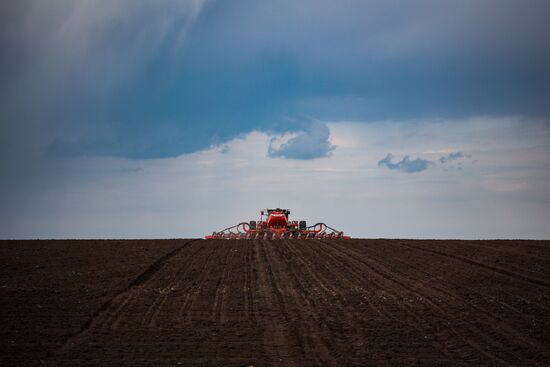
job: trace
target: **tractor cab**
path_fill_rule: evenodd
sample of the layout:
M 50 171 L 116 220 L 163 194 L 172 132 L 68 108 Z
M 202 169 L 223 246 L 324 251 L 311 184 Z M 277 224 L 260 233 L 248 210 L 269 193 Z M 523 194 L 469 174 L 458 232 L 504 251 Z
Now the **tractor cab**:
M 279 229 L 285 229 L 288 225 L 288 216 L 291 212 L 287 209 L 283 209 L 278 208 L 274 209 L 266 209 L 267 217 L 266 223 L 268 228 Z M 264 213 L 262 210 L 262 215 Z

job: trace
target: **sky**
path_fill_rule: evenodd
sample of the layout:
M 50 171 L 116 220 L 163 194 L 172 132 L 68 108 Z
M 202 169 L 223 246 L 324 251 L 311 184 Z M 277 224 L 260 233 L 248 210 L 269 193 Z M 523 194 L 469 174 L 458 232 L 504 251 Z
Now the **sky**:
M 550 238 L 550 25 L 550 4 L 547 0 L 383 1 L 286 0 L 274 1 L 165 0 L 119 1 L 22 0 L 0 4 L 0 238 L 153 238 L 200 237 L 238 222 L 258 219 L 261 208 L 289 207 L 292 218 L 313 223 L 322 221 L 357 238 Z

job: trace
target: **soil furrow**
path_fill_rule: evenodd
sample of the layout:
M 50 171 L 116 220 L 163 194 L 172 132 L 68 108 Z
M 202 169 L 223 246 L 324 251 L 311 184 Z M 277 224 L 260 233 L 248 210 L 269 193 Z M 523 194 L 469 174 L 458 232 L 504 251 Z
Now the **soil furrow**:
M 180 246 L 168 253 L 162 256 L 152 263 L 142 272 L 129 283 L 125 288 L 121 290 L 112 298 L 103 304 L 82 327 L 78 333 L 69 337 L 58 352 L 64 352 L 70 348 L 84 335 L 95 326 L 96 322 L 103 319 L 102 314 L 106 312 L 109 313 L 109 309 L 113 307 L 119 300 L 124 298 L 125 293 L 129 292 L 136 287 L 140 286 L 151 279 L 159 270 L 161 270 L 165 263 L 178 254 L 182 250 L 198 240 L 188 240 Z
M 234 256 L 233 243 L 229 242 L 228 250 L 224 263 L 222 274 L 216 287 L 216 292 L 214 300 L 214 304 L 212 310 L 212 320 L 215 322 L 219 321 L 220 322 L 224 322 L 224 306 L 225 296 L 227 289 L 226 280 L 231 269 L 233 256 Z
M 420 295 L 427 300 L 435 310 L 454 324 L 459 323 L 468 330 L 473 335 L 483 340 L 488 344 L 499 350 L 501 354 L 506 353 L 511 354 L 508 358 L 519 362 L 526 361 L 524 357 L 514 351 L 509 347 L 517 343 L 517 338 L 521 338 L 524 343 L 532 348 L 538 349 L 541 353 L 545 353 L 544 349 L 539 349 L 535 343 L 531 340 L 521 335 L 515 330 L 497 317 L 491 312 L 472 304 L 464 303 L 460 297 L 452 297 L 452 293 L 446 288 L 430 284 L 429 288 L 423 287 L 415 287 L 414 293 Z M 399 283 L 404 284 L 410 281 L 418 283 L 418 275 L 424 273 L 418 269 L 414 274 L 406 274 L 397 270 L 392 271 L 396 279 L 400 279 Z M 455 316 L 462 314 L 464 310 L 473 310 L 477 310 L 476 319 L 476 323 L 482 323 L 485 325 L 481 328 L 473 324 L 467 319 L 460 319 Z M 451 303 L 439 303 L 433 298 L 453 300 Z M 383 260 L 372 255 L 368 259 L 388 262 L 388 259 Z M 346 246 L 346 241 L 338 241 L 338 246 Z M 468 342 L 477 348 L 477 343 L 471 340 Z M 494 355 L 485 354 L 493 359 Z M 362 257 L 364 262 L 368 257 Z M 397 261 L 393 257 L 391 261 Z M 502 345 L 507 342 L 507 346 Z
M 210 240 L 194 242 L 161 241 L 61 242 L 3 243 L 4 266 L 0 266 L 0 320 L 3 326 L 0 336 L 0 365 L 32 365 L 71 366 L 75 365 L 172 366 L 419 366 L 457 365 L 462 366 L 550 366 L 550 353 L 546 350 L 550 339 L 550 256 L 543 254 L 550 242 L 512 241 L 334 240 Z
M 292 349 L 294 344 L 291 339 L 291 333 L 289 329 L 290 318 L 287 310 L 287 306 L 274 276 L 271 261 L 274 260 L 269 258 L 265 248 L 269 242 L 262 240 L 255 241 L 258 251 L 257 256 L 259 272 L 264 273 L 263 282 L 263 289 L 270 294 L 269 298 L 269 307 L 268 318 L 264 317 L 265 323 L 265 338 L 264 342 L 266 357 L 270 361 L 287 365 L 296 365 L 295 356 Z
M 182 305 L 178 313 L 180 319 L 185 323 L 192 322 L 192 312 L 191 308 L 196 301 L 200 294 L 201 289 L 205 282 L 207 276 L 211 270 L 210 265 L 214 258 L 214 254 L 218 248 L 211 244 L 212 250 L 207 257 L 206 261 L 203 262 L 200 274 L 194 285 L 188 290 L 185 300 Z
M 397 277 L 395 273 L 383 269 L 369 261 L 367 261 L 367 257 L 358 258 L 355 254 L 349 253 L 350 249 L 346 245 L 341 245 L 335 241 L 329 244 L 339 249 L 341 253 L 346 255 L 350 261 L 356 261 L 367 267 L 373 274 L 382 278 L 382 283 L 387 282 L 391 283 L 384 289 L 395 289 L 391 284 L 392 283 L 399 288 L 394 291 L 401 295 L 401 305 L 406 308 L 412 313 L 416 313 L 416 308 L 409 304 L 410 300 L 415 300 L 427 306 L 423 312 L 427 312 L 434 313 L 434 317 L 443 318 L 450 321 L 454 324 L 456 320 L 444 309 L 444 305 L 440 306 L 429 297 L 424 294 L 419 293 L 414 286 L 408 284 L 406 279 Z M 448 328 L 452 330 L 454 334 L 462 339 L 473 348 L 491 360 L 496 361 L 500 361 L 500 359 L 490 352 L 479 348 L 477 341 L 472 339 L 467 334 L 448 323 Z M 408 321 L 412 324 L 419 326 L 423 334 L 430 333 L 431 329 L 431 325 L 419 323 L 415 321 Z M 494 339 L 478 330 L 477 334 L 487 342 L 491 344 L 495 343 Z M 476 327 L 467 323 L 462 323 L 462 327 L 468 329 L 469 333 L 476 335 Z M 443 351 L 447 351 L 448 347 L 447 343 L 441 343 L 435 340 L 434 343 L 439 344 Z M 401 287 L 405 292 L 399 290 Z M 412 298 L 408 294 L 413 294 Z
M 418 278 L 419 275 L 425 275 L 425 280 L 421 282 L 430 282 L 430 287 L 445 294 L 446 298 L 452 300 L 456 308 L 458 302 L 463 309 L 471 309 L 475 310 L 490 320 L 490 324 L 495 325 L 502 329 L 506 329 L 507 334 L 512 336 L 512 340 L 523 337 L 522 341 L 531 347 L 538 348 L 537 343 L 530 338 L 522 336 L 513 326 L 507 324 L 504 320 L 508 319 L 513 320 L 519 319 L 521 325 L 529 321 L 532 315 L 507 303 L 487 295 L 487 289 L 480 291 L 472 287 L 466 287 L 458 282 L 453 278 L 448 277 L 444 278 L 437 276 L 437 273 L 428 271 L 423 268 L 416 265 L 409 260 L 412 258 L 418 259 L 418 251 L 409 249 L 415 253 L 406 254 L 402 259 L 398 256 L 392 257 L 391 262 L 401 265 L 393 268 L 396 273 L 413 278 Z M 378 260 L 380 262 L 389 260 L 383 257 L 378 253 L 371 251 L 371 257 Z M 476 297 L 472 300 L 467 299 L 459 296 L 465 294 Z M 425 264 L 430 262 L 429 257 L 422 262 Z M 425 257 L 437 256 L 429 253 Z M 545 312 L 545 308 L 541 306 L 540 311 Z M 544 348 L 540 348 L 540 352 L 545 353 Z M 478 306 L 479 302 L 483 304 Z
M 517 279 L 534 284 L 541 286 L 550 288 L 550 282 L 548 282 L 519 274 L 496 267 L 485 264 L 475 261 L 459 256 L 442 252 L 436 250 L 428 249 L 412 245 L 403 243 L 401 243 L 402 245 L 422 251 L 433 253 L 472 265 L 474 265 L 509 277 Z

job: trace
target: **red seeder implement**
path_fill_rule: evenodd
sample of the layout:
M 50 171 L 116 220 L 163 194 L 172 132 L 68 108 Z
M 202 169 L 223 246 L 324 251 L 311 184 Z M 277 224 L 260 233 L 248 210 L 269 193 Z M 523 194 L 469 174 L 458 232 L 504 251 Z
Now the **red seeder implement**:
M 242 222 L 234 226 L 229 227 L 205 237 L 207 239 L 328 239 L 335 238 L 350 239 L 349 235 L 345 237 L 343 232 L 330 227 L 324 223 L 318 223 L 312 226 L 307 226 L 305 221 L 289 221 L 288 217 L 291 212 L 287 209 L 278 209 L 268 209 L 261 211 L 261 216 L 259 221 Z

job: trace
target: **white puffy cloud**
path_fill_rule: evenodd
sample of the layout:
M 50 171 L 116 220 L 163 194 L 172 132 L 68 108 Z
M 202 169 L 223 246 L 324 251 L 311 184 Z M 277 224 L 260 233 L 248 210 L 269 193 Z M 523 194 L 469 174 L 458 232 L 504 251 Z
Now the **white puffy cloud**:
M 268 156 L 272 158 L 301 159 L 306 160 L 325 157 L 329 157 L 331 153 L 336 147 L 330 143 L 330 131 L 326 124 L 316 121 L 309 123 L 307 130 L 296 133 L 285 142 L 281 142 L 281 138 L 275 137 L 271 139 L 268 149 Z

